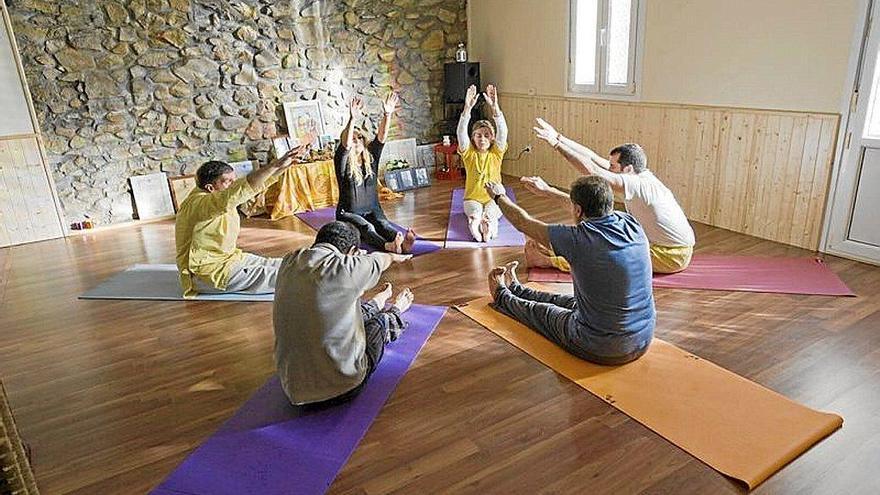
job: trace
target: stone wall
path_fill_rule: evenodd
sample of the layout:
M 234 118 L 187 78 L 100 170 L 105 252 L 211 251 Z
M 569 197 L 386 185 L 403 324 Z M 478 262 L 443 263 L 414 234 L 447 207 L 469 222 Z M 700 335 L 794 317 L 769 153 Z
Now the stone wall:
M 265 160 L 271 148 L 271 136 L 285 132 L 282 101 L 319 99 L 329 134 L 339 134 L 347 98 L 356 93 L 364 96 L 368 114 L 378 118 L 381 97 L 393 89 L 399 91 L 402 103 L 391 136 L 415 137 L 421 142 L 436 139 L 443 115 L 442 96 L 443 62 L 451 61 L 457 44 L 466 40 L 465 0 L 64 0 L 7 0 L 58 191 L 70 222 L 87 215 L 103 224 L 132 219 L 132 204 L 127 177 L 161 170 L 173 175 L 192 173 L 203 161 L 245 155 L 250 159 Z

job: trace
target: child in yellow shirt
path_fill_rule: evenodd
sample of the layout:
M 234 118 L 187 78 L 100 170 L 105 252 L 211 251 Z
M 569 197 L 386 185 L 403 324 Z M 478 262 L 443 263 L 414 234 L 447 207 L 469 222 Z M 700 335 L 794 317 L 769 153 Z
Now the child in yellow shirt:
M 495 126 L 487 120 L 476 121 L 470 134 L 468 134 L 471 112 L 479 98 L 476 87 L 472 85 L 467 90 L 464 106 L 457 128 L 458 150 L 466 171 L 466 181 L 463 205 L 463 209 L 468 218 L 469 230 L 476 241 L 485 242 L 497 237 L 499 220 L 502 214 L 500 209 L 484 190 L 487 182 L 501 183 L 501 168 L 503 157 L 507 149 L 507 141 L 508 129 L 498 101 L 496 88 L 492 85 L 487 86 L 484 99 L 491 109 Z

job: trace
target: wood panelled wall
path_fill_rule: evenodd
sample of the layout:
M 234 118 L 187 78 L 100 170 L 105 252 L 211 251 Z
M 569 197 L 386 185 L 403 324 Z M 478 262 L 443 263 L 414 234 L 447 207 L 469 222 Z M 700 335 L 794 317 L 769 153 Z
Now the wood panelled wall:
M 648 156 L 649 168 L 672 190 L 690 219 L 742 233 L 814 250 L 818 248 L 839 122 L 839 115 L 727 108 L 603 101 L 574 98 L 502 94 L 500 100 L 510 128 L 510 146 L 503 172 L 516 176 L 539 175 L 552 184 L 566 188 L 578 175 L 550 146 L 534 137 L 532 129 L 536 117 L 543 118 L 565 135 L 588 146 L 603 156 L 618 143 L 635 142 L 643 146 Z M 516 160 L 517 153 L 531 142 L 533 151 Z
M 36 135 L 0 138 L 0 247 L 60 237 L 64 234 L 58 216 L 49 178 L 43 164 L 38 141 Z

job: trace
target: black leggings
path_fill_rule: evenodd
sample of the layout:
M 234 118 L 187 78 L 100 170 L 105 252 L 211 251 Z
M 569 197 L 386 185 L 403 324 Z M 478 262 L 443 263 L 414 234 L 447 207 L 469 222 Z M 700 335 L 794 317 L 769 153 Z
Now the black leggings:
M 385 250 L 385 242 L 392 242 L 399 233 L 385 216 L 381 208 L 377 206 L 373 210 L 357 214 L 341 210 L 337 210 L 335 219 L 349 223 L 356 227 L 360 234 L 362 242 L 376 249 Z

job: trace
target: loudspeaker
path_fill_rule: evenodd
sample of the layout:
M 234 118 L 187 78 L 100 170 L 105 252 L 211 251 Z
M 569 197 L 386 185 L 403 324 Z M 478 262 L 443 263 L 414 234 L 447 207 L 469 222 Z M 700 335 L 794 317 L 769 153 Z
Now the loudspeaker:
M 482 92 L 480 85 L 480 64 L 477 62 L 458 62 L 454 63 L 446 63 L 444 67 L 444 73 L 445 103 L 463 103 L 465 98 L 466 92 L 470 85 L 476 85 L 478 92 Z

